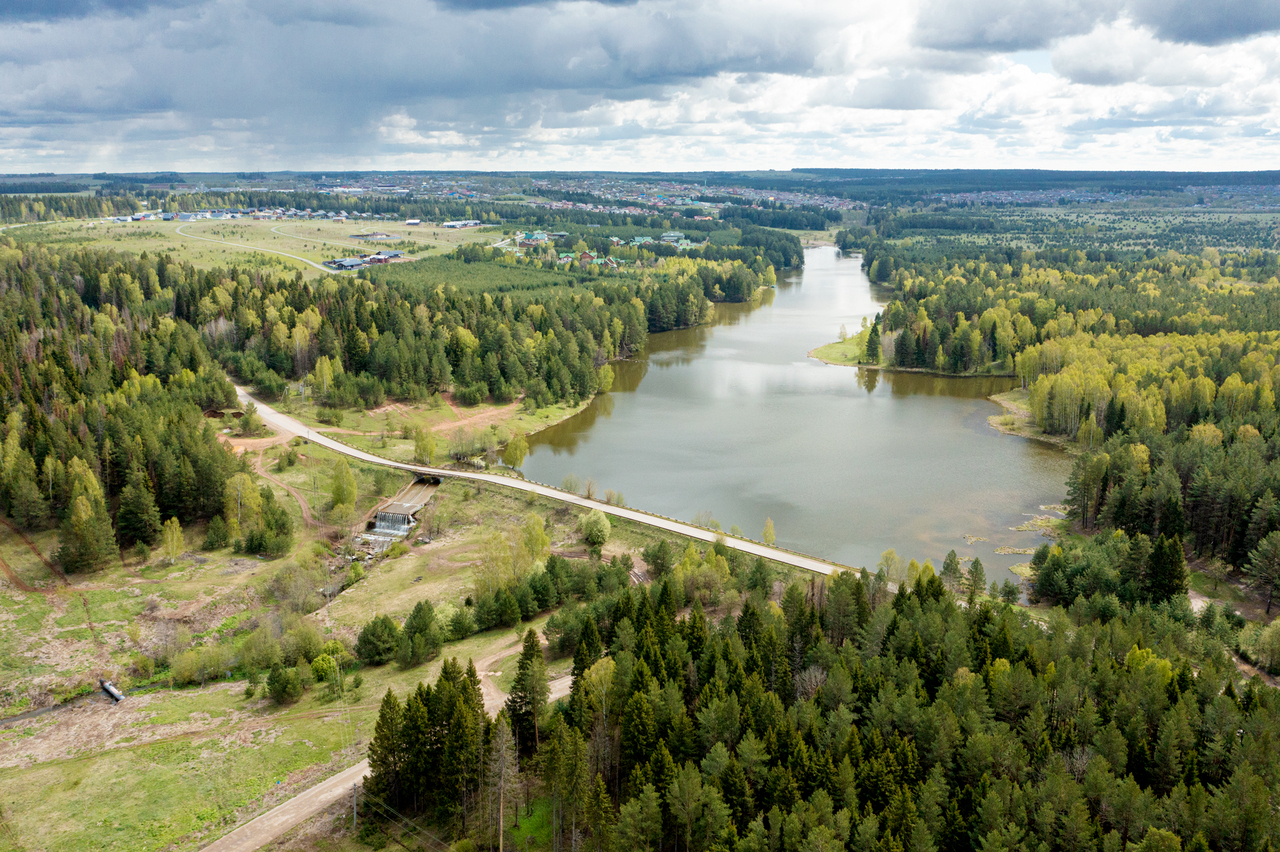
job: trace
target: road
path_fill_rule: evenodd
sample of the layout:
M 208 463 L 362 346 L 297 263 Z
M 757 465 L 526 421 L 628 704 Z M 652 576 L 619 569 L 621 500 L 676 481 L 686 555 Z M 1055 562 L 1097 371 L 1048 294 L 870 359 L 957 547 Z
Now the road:
M 337 274 L 334 270 L 302 257 L 275 250 L 254 246 L 194 235 L 183 231 L 186 225 L 182 225 L 176 228 L 176 233 L 187 238 L 238 247 L 250 250 L 279 255 L 303 262 L 326 273 Z
M 242 404 L 252 401 L 265 422 L 277 430 L 299 436 L 360 461 L 386 466 L 426 476 L 449 477 L 487 483 L 530 493 L 589 509 L 597 509 L 609 515 L 641 523 L 708 543 L 723 537 L 729 546 L 744 553 L 828 576 L 847 567 L 836 563 L 700 527 L 673 519 L 635 509 L 611 505 L 556 488 L 512 477 L 487 473 L 443 469 L 390 460 L 352 447 L 328 437 L 252 397 L 244 388 L 237 386 L 236 393 Z
M 595 508 L 613 516 L 632 520 L 702 541 L 713 542 L 722 534 L 658 515 L 590 500 L 579 495 L 536 483 L 499 475 L 443 469 L 392 461 L 354 448 L 319 433 L 297 420 L 252 397 L 244 388 L 237 386 L 236 393 L 242 404 L 253 402 L 264 422 L 278 431 L 299 436 L 357 460 L 430 476 L 451 477 L 488 483 L 536 494 L 585 508 Z M 202 852 L 252 852 L 330 805 L 346 794 L 368 771 L 368 761 L 362 761 L 242 826 L 206 847 Z M 724 536 L 738 550 L 817 573 L 830 574 L 844 566 L 745 539 Z M 551 684 L 551 700 L 567 695 L 572 678 L 563 677 Z M 494 689 L 486 693 L 486 710 L 494 711 L 505 698 Z M 514 651 L 514 645 L 480 662 L 487 665 Z
M 251 852 L 268 843 L 345 796 L 350 798 L 353 784 L 360 783 L 369 770 L 369 763 L 365 760 L 308 789 L 268 812 L 248 822 L 205 847 L 201 852 Z
M 281 225 L 270 229 L 272 232 L 291 239 L 307 242 L 315 242 L 347 248 L 351 248 L 363 251 L 367 246 L 356 245 L 348 243 L 336 242 L 313 237 L 290 234 L 279 229 L 285 226 Z

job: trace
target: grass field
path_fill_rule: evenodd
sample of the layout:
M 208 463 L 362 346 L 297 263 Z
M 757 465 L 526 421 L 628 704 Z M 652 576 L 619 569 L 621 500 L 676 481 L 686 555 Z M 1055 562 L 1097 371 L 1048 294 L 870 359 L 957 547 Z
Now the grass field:
M 864 330 L 856 333 L 842 341 L 838 341 L 818 347 L 810 352 L 809 356 L 829 364 L 842 365 L 856 365 L 862 363 L 865 354 L 866 342 L 870 330 Z
M 273 561 L 198 549 L 205 531 L 193 525 L 186 533 L 190 551 L 173 566 L 130 559 L 99 574 L 62 580 L 12 531 L 0 526 L 0 554 L 32 592 L 0 581 L 0 714 L 7 716 L 75 694 L 86 696 L 60 709 L 0 727 L 0 849 L 194 850 L 249 818 L 362 758 L 382 694 L 390 687 L 402 694 L 439 671 L 440 660 L 406 671 L 393 664 L 360 670 L 364 683 L 357 693 L 334 699 L 322 685 L 312 688 L 294 705 L 277 708 L 259 694 L 246 699 L 244 679 L 170 690 L 163 679 L 147 685 L 129 674 L 130 657 L 170 625 L 180 625 L 196 638 L 223 639 L 280 609 L 270 588 L 277 571 L 310 552 L 321 530 L 304 527 L 300 505 L 288 490 L 273 485 L 277 499 L 293 513 L 299 533 L 293 556 Z M 532 512 L 546 519 L 554 551 L 584 555 L 577 528 L 579 512 L 560 503 L 492 486 L 449 480 L 437 490 L 425 511 L 434 513 L 444 531 L 429 543 L 412 543 L 407 554 L 368 565 L 365 578 L 307 617 L 327 637 L 352 642 L 360 627 L 378 612 L 402 618 L 424 598 L 445 618 L 472 589 L 474 569 L 490 536 L 512 529 Z M 543 628 L 545 615 L 514 630 L 498 629 L 446 644 L 443 655 L 474 660 L 500 694 L 510 686 L 522 631 Z M 277 471 L 280 446 L 260 450 L 266 471 L 301 495 L 313 513 L 324 510 L 334 454 L 305 444 L 299 464 Z M 337 826 L 291 848 L 342 850 L 364 848 L 331 814 L 298 831 Z M 616 520 L 604 555 L 637 551 L 658 537 L 645 525 Z M 361 511 L 376 504 L 377 470 L 354 464 Z M 92 689 L 101 675 L 132 691 L 125 703 L 114 706 Z M 545 818 L 536 807 L 518 836 L 531 832 L 530 849 L 546 849 Z M 52 530 L 32 537 L 37 550 L 46 555 L 58 546 Z M 568 673 L 570 659 L 549 661 L 551 678 Z M 679 552 L 688 543 L 679 536 L 668 536 Z M 383 484 L 393 493 L 400 480 Z
M 235 266 L 288 272 L 301 271 L 307 278 L 329 273 L 303 261 L 319 264 L 328 259 L 375 251 L 393 245 L 417 257 L 442 254 L 468 242 L 501 240 L 501 233 L 490 229 L 449 230 L 427 226 L 408 227 L 398 223 L 242 219 L 238 220 L 202 220 L 186 223 L 153 221 L 149 222 L 75 221 L 37 225 L 12 231 L 11 236 L 22 241 L 104 248 L 124 252 L 171 255 L 175 262 L 188 262 L 200 269 Z M 386 233 L 393 239 L 381 241 L 353 240 L 352 235 L 371 231 Z

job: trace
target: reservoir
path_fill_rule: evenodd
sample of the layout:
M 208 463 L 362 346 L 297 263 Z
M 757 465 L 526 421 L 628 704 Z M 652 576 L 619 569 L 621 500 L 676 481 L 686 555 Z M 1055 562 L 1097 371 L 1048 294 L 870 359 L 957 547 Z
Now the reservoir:
M 873 571 L 882 551 L 893 547 L 902 558 L 931 559 L 938 569 L 947 551 L 982 558 L 988 582 L 1013 577 L 1006 567 L 1030 559 L 1029 555 L 995 553 L 996 547 L 1033 548 L 1046 541 L 1038 532 L 1011 530 L 1063 500 L 1072 458 L 1050 444 L 1000 434 L 986 420 L 1001 409 L 986 397 L 1015 386 L 1009 378 L 950 378 L 832 366 L 807 357 L 808 351 L 836 339 L 843 323 L 851 334 L 883 308 L 886 294 L 873 289 L 857 256 L 843 256 L 834 248 L 807 249 L 803 271 L 783 279 L 762 305 L 719 304 L 712 324 L 649 336 L 648 354 L 614 364 L 615 386 L 575 416 L 532 437 L 523 472 L 530 480 L 557 485 L 569 474 L 622 494 L 628 505 L 687 521 L 708 513 L 727 530 L 737 524 L 748 537 L 760 539 L 766 518 L 773 519 L 778 545 Z

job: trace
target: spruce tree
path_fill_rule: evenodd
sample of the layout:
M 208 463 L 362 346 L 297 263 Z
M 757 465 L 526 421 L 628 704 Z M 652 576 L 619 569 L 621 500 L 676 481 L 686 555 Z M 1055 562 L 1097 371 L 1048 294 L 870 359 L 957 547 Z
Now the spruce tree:
M 1161 603 L 1187 593 L 1188 577 L 1182 543 L 1180 536 L 1167 537 L 1162 534 L 1157 541 L 1150 558 L 1147 580 L 1147 599 L 1152 603 Z
M 104 567 L 118 555 L 114 531 L 107 510 L 101 486 L 93 472 L 79 457 L 74 457 L 68 467 L 69 473 L 73 480 L 69 512 L 61 528 L 58 560 L 67 572 L 95 571 Z
M 539 745 L 539 718 L 545 710 L 549 691 L 542 648 L 534 630 L 530 629 L 525 635 L 522 649 L 517 665 L 517 671 L 505 707 L 521 749 L 525 753 L 533 753 Z
M 382 701 L 373 736 L 368 749 L 368 759 L 370 767 L 369 779 L 366 783 L 372 794 L 388 802 L 395 802 L 399 800 L 402 783 L 402 771 L 405 758 L 402 733 L 403 713 L 401 705 L 393 690 L 388 689 Z

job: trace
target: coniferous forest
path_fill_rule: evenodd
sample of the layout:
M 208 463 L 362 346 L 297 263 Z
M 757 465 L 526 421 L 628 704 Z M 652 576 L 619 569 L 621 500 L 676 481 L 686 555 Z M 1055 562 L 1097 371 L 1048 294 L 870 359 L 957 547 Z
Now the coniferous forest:
M 1251 683 L 1241 691 L 1216 628 L 1181 616 L 1175 606 L 1146 604 L 1096 611 L 1084 602 L 1040 620 L 1013 606 L 958 599 L 929 570 L 893 594 L 882 577 L 846 573 L 789 587 L 778 606 L 753 593 L 738 613 L 711 624 L 697 601 L 684 610 L 678 585 L 667 580 L 618 592 L 581 622 L 573 643 L 573 685 L 569 699 L 547 711 L 539 639 L 528 632 L 511 696 L 496 720 L 483 713 L 476 671 L 447 660 L 436 683 L 384 698 L 369 753 L 372 774 L 367 787 L 374 800 L 496 849 L 500 803 L 509 815 L 527 803 L 530 787 L 550 799 L 553 849 L 648 850 L 915 850 L 953 852 L 1004 850 L 1268 850 L 1280 839 L 1275 797 L 1280 785 L 1280 710 L 1274 690 Z

